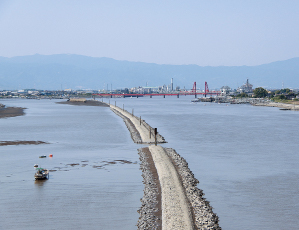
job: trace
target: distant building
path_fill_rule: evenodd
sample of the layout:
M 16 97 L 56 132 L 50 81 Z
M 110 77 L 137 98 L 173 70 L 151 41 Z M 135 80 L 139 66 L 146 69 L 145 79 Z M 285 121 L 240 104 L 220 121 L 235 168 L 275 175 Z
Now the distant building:
M 253 88 L 252 90 L 253 85 L 249 83 L 249 80 L 247 79 L 246 83 L 237 89 L 237 92 L 241 93 L 245 92 L 243 93 L 253 93 Z
M 221 92 L 221 95 L 227 95 L 231 92 L 231 88 L 228 86 L 224 86 L 220 88 Z

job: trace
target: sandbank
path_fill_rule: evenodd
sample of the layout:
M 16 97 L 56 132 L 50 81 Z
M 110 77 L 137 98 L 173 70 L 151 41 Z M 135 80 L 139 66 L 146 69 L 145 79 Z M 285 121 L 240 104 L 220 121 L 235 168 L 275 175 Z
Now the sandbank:
M 1 104 L 2 106 L 0 108 L 0 118 L 14 117 L 23 115 L 25 114 L 24 111 L 25 108 L 17 107 L 6 107 Z
M 35 145 L 44 144 L 48 144 L 47 142 L 39 141 L 21 141 L 18 140 L 14 141 L 0 141 L 0 146 L 16 145 Z
M 64 104 L 80 106 L 99 106 L 108 107 L 110 106 L 105 103 L 95 100 L 78 99 L 69 99 L 71 100 L 60 102 L 55 102 L 58 104 Z

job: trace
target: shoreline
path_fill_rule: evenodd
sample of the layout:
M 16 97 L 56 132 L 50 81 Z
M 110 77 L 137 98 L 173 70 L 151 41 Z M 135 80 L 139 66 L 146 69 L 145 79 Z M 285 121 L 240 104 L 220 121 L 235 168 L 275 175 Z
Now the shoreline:
M 288 110 L 299 111 L 299 105 L 297 104 L 291 104 L 275 102 L 270 102 L 268 103 L 257 103 L 252 105 L 254 106 L 258 106 L 273 107 L 277 107 L 281 109 L 279 110 Z
M 20 116 L 24 115 L 25 114 L 24 110 L 27 108 L 15 107 L 6 107 L 5 105 L 1 104 L 0 105 L 0 118 L 4 118 Z

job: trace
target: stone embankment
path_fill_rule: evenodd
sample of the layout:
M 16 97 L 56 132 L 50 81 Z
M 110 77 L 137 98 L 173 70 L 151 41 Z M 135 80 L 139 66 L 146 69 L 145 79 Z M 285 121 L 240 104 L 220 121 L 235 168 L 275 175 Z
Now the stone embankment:
M 216 214 L 212 212 L 212 208 L 203 196 L 203 191 L 197 188 L 198 181 L 188 167 L 188 163 L 178 154 L 172 148 L 164 148 L 158 145 L 152 145 L 138 150 L 139 152 L 141 163 L 140 167 L 142 171 L 143 181 L 145 185 L 143 198 L 141 199 L 142 205 L 138 211 L 140 215 L 137 225 L 138 229 L 212 229 L 216 230 L 221 229 L 218 224 L 219 220 Z M 150 126 L 132 114 L 117 107 L 110 105 L 111 110 L 124 119 L 131 134 L 133 140 L 137 143 L 154 143 L 154 137 L 149 135 L 149 130 L 153 130 Z M 158 143 L 165 143 L 164 137 L 160 136 Z
M 218 216 L 214 213 L 210 204 L 204 197 L 204 192 L 197 187 L 198 181 L 190 170 L 186 161 L 174 150 L 170 148 L 163 148 L 160 146 L 151 146 L 145 148 L 139 149 L 139 153 L 141 162 L 141 168 L 145 186 L 143 199 L 141 199 L 142 205 L 138 211 L 140 215 L 137 225 L 138 229 L 211 229 L 216 230 L 221 229 Z
M 144 194 L 141 200 L 141 206 L 138 212 L 140 216 L 137 224 L 137 228 L 141 230 L 143 229 L 162 230 L 162 219 L 161 196 L 161 188 L 156 168 L 151 153 L 148 148 L 143 148 L 138 150 L 140 158 L 140 168 L 142 172 L 143 181 L 144 185 Z
M 176 169 L 171 159 L 164 150 L 162 146 L 157 146 L 151 145 L 149 149 L 153 158 L 157 172 L 161 188 L 162 208 L 162 229 L 194 229 L 194 222 L 192 216 L 191 206 L 189 201 L 186 195 L 180 178 L 179 173 Z
M 194 175 L 190 169 L 189 170 L 188 164 L 185 159 L 178 154 L 174 149 L 168 148 L 164 150 L 172 161 L 178 173 L 180 178 L 187 197 L 190 203 L 192 208 L 192 212 L 195 223 L 195 227 L 198 229 L 221 229 L 219 226 L 219 219 L 217 215 L 212 211 L 212 207 L 209 202 L 203 197 L 204 195 L 203 191 L 197 188 L 197 184 L 200 182 L 194 177 Z

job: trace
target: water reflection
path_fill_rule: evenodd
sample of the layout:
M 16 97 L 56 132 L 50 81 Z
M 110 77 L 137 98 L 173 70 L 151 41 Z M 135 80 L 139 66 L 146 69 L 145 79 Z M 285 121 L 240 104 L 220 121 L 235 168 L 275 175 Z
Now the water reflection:
M 43 183 L 46 183 L 47 180 L 35 180 L 35 186 L 41 187 L 45 184 Z

